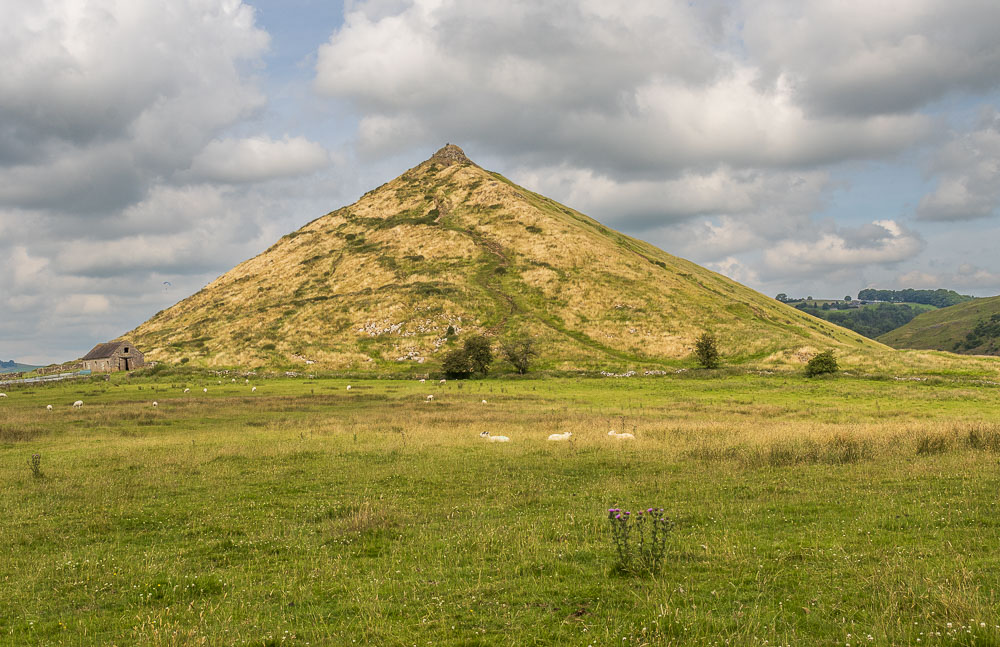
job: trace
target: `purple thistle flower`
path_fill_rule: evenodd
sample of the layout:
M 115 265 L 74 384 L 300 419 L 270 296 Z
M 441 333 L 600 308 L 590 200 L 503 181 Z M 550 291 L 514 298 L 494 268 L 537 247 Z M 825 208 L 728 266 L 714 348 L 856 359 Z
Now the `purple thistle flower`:
M 615 517 L 616 520 L 620 520 L 622 519 L 622 515 L 621 514 L 617 514 Z

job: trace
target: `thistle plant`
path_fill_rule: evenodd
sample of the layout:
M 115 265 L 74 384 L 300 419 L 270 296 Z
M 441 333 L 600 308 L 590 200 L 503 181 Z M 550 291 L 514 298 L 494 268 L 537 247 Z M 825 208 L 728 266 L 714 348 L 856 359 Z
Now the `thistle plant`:
M 40 468 L 41 457 L 39 453 L 34 453 L 29 462 L 29 466 L 35 478 L 41 478 L 43 475 Z
M 612 538 L 618 558 L 618 567 L 622 572 L 635 573 L 643 572 L 654 573 L 659 571 L 665 554 L 667 538 L 674 526 L 674 522 L 664 514 L 664 508 L 650 508 L 640 510 L 633 514 L 629 511 L 618 508 L 610 508 L 607 513 L 612 532 Z

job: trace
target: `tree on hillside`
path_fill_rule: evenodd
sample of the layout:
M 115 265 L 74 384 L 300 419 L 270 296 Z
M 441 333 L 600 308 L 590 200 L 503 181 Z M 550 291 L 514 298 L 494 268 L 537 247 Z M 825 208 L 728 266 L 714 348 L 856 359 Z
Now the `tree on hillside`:
M 518 373 L 523 375 L 527 373 L 532 359 L 539 354 L 536 348 L 535 340 L 531 337 L 523 334 L 522 336 L 504 341 L 501 345 L 501 351 L 505 359 L 514 366 Z
M 469 377 L 472 371 L 468 356 L 464 348 L 457 348 L 450 351 L 446 354 L 442 363 L 442 368 L 447 378 L 462 379 Z
M 839 369 L 837 361 L 832 350 L 828 350 L 815 354 L 808 362 L 806 368 L 806 376 L 811 377 L 822 374 L 831 374 L 836 373 Z
M 852 300 L 852 296 L 848 295 L 844 297 L 844 301 L 849 302 L 853 301 Z
M 487 338 L 481 335 L 475 335 L 466 339 L 464 343 L 464 349 L 470 368 L 475 372 L 486 375 L 493 360 L 493 355 L 490 342 Z
M 709 332 L 703 332 L 696 341 L 695 346 L 695 354 L 700 365 L 705 368 L 712 369 L 717 368 L 720 364 L 720 358 L 718 348 L 718 343 L 715 335 Z
M 784 303 L 788 301 L 788 297 L 786 293 L 780 293 L 775 297 L 777 301 Z

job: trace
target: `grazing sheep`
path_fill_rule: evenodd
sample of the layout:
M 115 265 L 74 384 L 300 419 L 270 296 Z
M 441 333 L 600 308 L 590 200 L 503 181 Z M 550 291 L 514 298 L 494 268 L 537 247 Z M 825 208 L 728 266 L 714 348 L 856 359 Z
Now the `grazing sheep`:
M 487 404 L 487 400 L 483 399 L 482 402 L 483 405 L 486 405 Z
M 257 388 L 255 385 L 253 388 L 252 386 L 251 392 L 256 392 Z
M 158 407 L 158 402 L 153 400 L 152 405 L 154 408 Z
M 621 440 L 634 440 L 635 436 L 631 433 L 625 432 L 619 433 L 614 430 L 609 430 L 608 435 L 614 438 Z
M 249 385 L 249 379 L 247 379 L 249 378 L 245 379 L 245 384 L 248 385 Z
M 439 382 L 439 384 L 444 384 L 446 383 L 446 379 L 441 379 Z
M 79 408 L 83 406 L 83 402 L 82 400 L 78 400 L 74 402 L 72 406 L 75 408 Z
M 427 395 L 426 400 L 429 401 L 433 400 L 434 396 L 432 394 L 428 394 L 430 395 Z
M 347 385 L 346 390 L 351 390 L 351 385 Z
M 550 434 L 547 439 L 549 441 L 569 441 L 571 434 L 572 436 L 571 432 L 567 432 L 560 434 Z
M 421 383 L 425 383 L 426 380 L 424 379 L 420 379 L 419 382 Z
M 190 392 L 190 388 L 185 388 L 183 392 L 185 393 L 189 393 Z
M 203 393 L 207 393 L 207 387 L 205 388 L 203 388 Z
M 495 436 L 491 435 L 488 431 L 485 431 L 480 434 L 480 437 L 488 439 L 490 443 L 497 442 L 509 442 L 510 438 L 506 436 Z
M 3 393 L 0 393 L 0 397 L 5 398 L 9 397 L 6 395 L 8 394 Z
M 231 382 L 234 383 L 236 382 L 235 378 L 232 378 Z
M 46 409 L 50 411 L 53 410 L 53 406 L 51 404 L 46 406 Z

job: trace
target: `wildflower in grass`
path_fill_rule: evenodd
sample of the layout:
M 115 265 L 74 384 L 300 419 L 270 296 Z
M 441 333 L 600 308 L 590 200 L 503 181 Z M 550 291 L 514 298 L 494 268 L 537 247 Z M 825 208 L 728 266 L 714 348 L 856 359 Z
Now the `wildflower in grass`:
M 608 517 L 612 532 L 612 538 L 618 559 L 618 568 L 624 572 L 647 572 L 654 573 L 659 571 L 665 553 L 667 537 L 675 524 L 664 514 L 663 509 L 649 508 L 639 511 L 633 516 L 629 511 L 618 508 L 608 508 Z

